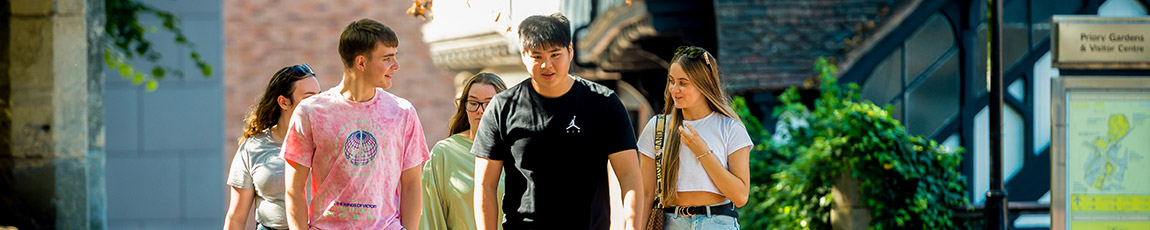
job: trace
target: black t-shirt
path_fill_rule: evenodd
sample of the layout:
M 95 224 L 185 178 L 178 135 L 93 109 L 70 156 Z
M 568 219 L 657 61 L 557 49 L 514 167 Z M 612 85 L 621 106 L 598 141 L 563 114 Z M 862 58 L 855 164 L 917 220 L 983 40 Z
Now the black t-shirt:
M 610 224 L 610 211 L 607 172 L 608 154 L 637 148 L 635 138 L 627 112 L 615 92 L 602 85 L 575 76 L 573 87 L 565 94 L 556 98 L 546 98 L 536 92 L 528 79 L 496 95 L 486 110 L 478 129 L 472 151 L 476 156 L 502 161 L 506 172 L 503 210 L 506 216 L 503 228 L 508 229 L 608 229 Z

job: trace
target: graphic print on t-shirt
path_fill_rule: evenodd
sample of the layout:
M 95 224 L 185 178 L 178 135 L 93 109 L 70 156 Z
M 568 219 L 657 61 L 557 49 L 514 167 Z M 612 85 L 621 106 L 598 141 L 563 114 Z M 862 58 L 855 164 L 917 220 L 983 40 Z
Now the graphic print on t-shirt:
M 575 121 L 576 116 L 574 114 L 569 124 L 566 128 L 566 132 L 569 133 L 579 133 L 581 132 L 581 128 L 575 124 L 576 120 Z
M 361 130 L 356 130 L 347 137 L 344 148 L 344 157 L 352 164 L 358 166 L 365 165 L 371 161 L 377 153 L 377 140 L 371 133 Z
M 356 120 L 347 123 L 340 129 L 340 136 L 346 137 L 339 149 L 340 149 L 346 162 L 345 164 L 340 164 L 341 168 L 350 175 L 355 176 L 363 176 L 371 174 L 377 168 L 372 166 L 379 154 L 380 148 L 379 144 L 384 142 L 382 134 L 377 138 L 375 133 L 379 133 L 379 127 L 370 121 L 362 120 Z
M 374 204 L 357 203 L 354 199 L 349 202 L 334 201 L 330 208 L 325 211 L 323 215 L 326 216 L 335 216 L 342 219 L 363 220 L 375 220 L 379 216 L 374 215 L 377 211 L 373 210 L 378 206 Z

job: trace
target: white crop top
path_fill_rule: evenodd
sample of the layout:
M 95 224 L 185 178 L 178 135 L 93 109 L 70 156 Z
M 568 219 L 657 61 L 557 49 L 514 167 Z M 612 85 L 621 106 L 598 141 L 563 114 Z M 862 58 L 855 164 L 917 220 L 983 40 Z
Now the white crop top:
M 684 120 L 683 124 L 690 124 L 696 130 L 706 143 L 709 149 L 713 151 L 713 156 L 709 155 L 703 157 L 716 157 L 722 166 L 729 170 L 728 161 L 728 156 L 741 148 L 753 145 L 744 125 L 735 118 L 728 117 L 713 111 L 712 113 L 703 118 L 694 121 Z M 679 166 L 679 172 L 677 187 L 677 192 L 704 191 L 723 195 L 711 180 L 694 153 L 684 144 L 680 143 Z M 639 137 L 637 145 L 638 152 L 654 160 L 654 143 L 655 123 L 657 119 L 653 118 L 648 121 Z M 675 127 L 668 126 L 665 135 L 670 134 L 670 129 Z M 670 140 L 666 136 L 663 140 Z M 669 126 L 671 121 L 667 120 Z

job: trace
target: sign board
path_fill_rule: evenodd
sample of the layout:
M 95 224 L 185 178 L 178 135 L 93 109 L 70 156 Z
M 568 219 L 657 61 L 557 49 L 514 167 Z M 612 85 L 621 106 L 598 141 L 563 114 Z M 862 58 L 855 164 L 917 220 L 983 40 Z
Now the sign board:
M 1123 18 L 1111 17 L 1077 16 L 1054 16 L 1053 21 L 1055 25 L 1052 34 L 1052 49 L 1054 67 L 1066 69 L 1150 69 L 1150 17 Z
M 1052 100 L 1052 123 L 1051 162 L 1052 166 L 1051 187 L 1051 229 L 1150 229 L 1150 77 L 1064 77 L 1053 79 Z

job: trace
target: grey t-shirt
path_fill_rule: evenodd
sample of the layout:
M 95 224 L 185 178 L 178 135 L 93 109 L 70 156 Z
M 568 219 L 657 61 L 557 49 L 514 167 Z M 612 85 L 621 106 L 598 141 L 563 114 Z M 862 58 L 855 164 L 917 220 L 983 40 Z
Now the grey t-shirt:
M 284 200 L 285 192 L 285 162 L 280 153 L 282 143 L 274 139 L 269 129 L 264 131 L 243 141 L 238 150 L 232 162 L 228 179 L 226 183 L 232 187 L 247 189 L 254 189 L 256 194 L 255 205 L 256 220 L 265 226 L 272 228 L 286 229 L 288 226 Z

